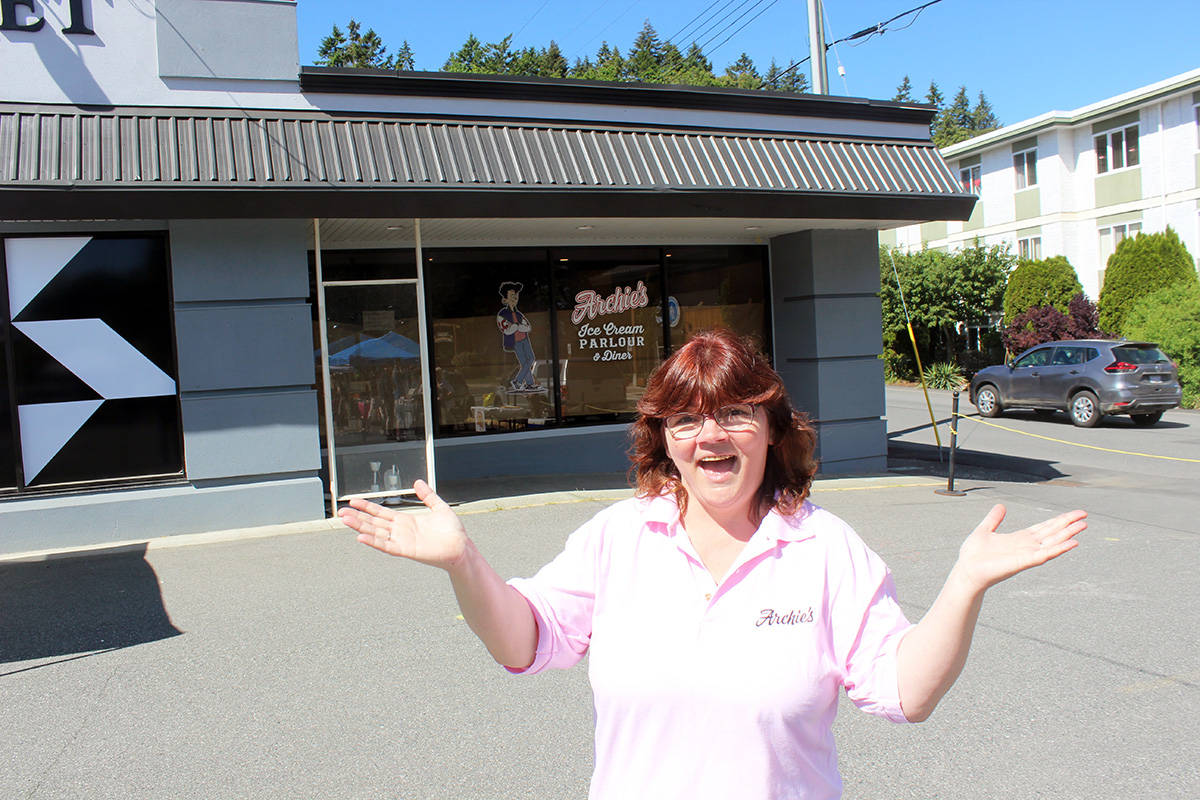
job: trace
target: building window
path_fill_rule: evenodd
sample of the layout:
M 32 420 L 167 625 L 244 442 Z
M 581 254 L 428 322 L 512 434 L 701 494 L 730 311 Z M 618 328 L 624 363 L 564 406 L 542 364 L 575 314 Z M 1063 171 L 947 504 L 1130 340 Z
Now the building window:
M 166 238 L 161 235 L 125 235 L 10 238 L 4 240 L 4 278 L 7 288 L 7 306 L 0 309 L 0 441 L 0 492 L 182 476 L 182 442 Z
M 1097 160 L 1097 172 L 1102 174 L 1114 170 L 1139 165 L 1139 138 L 1138 125 L 1135 124 L 1096 135 L 1094 140 Z
M 1013 162 L 1016 175 L 1016 189 L 1020 190 L 1035 186 L 1037 182 L 1037 174 L 1036 170 L 1037 154 L 1036 149 L 1030 149 L 1013 154 Z
M 1035 236 L 1018 239 L 1018 255 L 1021 259 L 1028 260 L 1040 260 L 1042 256 L 1040 236 Z
M 1109 258 L 1115 251 L 1117 247 L 1125 238 L 1135 236 L 1140 232 L 1142 227 L 1140 221 L 1099 228 L 1100 254 L 1100 261 L 1102 268 L 1106 265 Z
M 1200 150 L 1200 104 L 1197 104 L 1194 108 L 1194 113 L 1196 121 L 1197 135 L 1197 146 Z
M 695 331 L 720 326 L 756 338 L 768 349 L 766 248 L 757 246 L 599 247 L 425 250 L 425 291 L 432 347 L 434 413 L 437 435 L 469 435 L 569 425 L 620 422 L 632 419 L 651 372 Z
M 964 192 L 978 195 L 981 189 L 981 166 L 977 164 L 967 167 L 960 168 L 960 177 L 962 188 Z

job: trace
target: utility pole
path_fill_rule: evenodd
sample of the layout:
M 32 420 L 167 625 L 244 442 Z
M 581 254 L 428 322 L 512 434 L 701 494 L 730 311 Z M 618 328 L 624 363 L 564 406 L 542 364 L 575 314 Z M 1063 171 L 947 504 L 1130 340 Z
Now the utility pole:
M 808 0 L 808 9 L 810 49 L 810 58 L 812 78 L 812 94 L 829 94 L 826 63 L 826 51 L 823 30 L 823 18 L 821 0 Z

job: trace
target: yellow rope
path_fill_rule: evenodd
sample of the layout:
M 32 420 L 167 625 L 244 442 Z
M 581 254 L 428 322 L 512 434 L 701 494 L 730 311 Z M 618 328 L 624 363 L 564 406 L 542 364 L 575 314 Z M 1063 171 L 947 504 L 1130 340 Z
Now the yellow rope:
M 1196 459 L 1149 454 L 1101 447 L 1073 442 L 1010 428 L 983 420 L 977 417 L 958 413 L 959 418 L 970 419 L 987 426 L 1014 433 L 1072 446 L 1119 454 L 1126 455 L 1192 463 L 1200 463 L 1200 459 Z

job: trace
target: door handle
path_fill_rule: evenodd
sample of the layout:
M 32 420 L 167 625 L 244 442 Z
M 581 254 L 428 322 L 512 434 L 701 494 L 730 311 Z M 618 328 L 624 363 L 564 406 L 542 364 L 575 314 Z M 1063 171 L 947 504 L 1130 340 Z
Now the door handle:
M 1039 373 L 1037 371 L 1033 371 L 1032 373 L 1031 371 L 1031 376 L 1035 377 L 1039 376 Z
M 1074 369 L 1070 371 L 1070 374 L 1074 375 L 1079 374 L 1079 371 Z

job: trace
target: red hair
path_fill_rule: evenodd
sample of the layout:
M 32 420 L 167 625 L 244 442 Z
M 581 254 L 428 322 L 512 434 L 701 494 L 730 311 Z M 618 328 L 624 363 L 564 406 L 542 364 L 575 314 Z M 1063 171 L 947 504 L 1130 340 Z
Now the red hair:
M 752 403 L 766 410 L 771 443 L 758 496 L 760 508 L 775 508 L 785 515 L 796 512 L 807 496 L 818 464 L 813 457 L 816 436 L 807 415 L 793 409 L 782 380 L 755 343 L 723 328 L 698 333 L 651 374 L 644 394 L 638 403 L 639 419 L 632 425 L 631 476 L 639 497 L 654 496 L 673 490 L 682 511 L 686 509 L 687 497 L 676 467 L 666 451 L 663 418 L 678 411 L 693 410 L 709 413 L 729 403 Z

